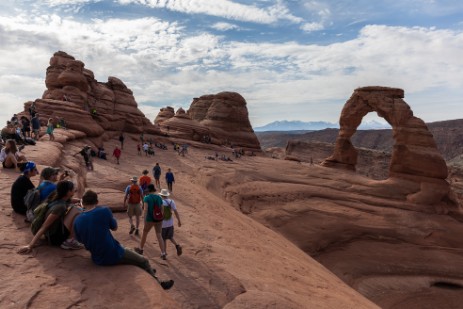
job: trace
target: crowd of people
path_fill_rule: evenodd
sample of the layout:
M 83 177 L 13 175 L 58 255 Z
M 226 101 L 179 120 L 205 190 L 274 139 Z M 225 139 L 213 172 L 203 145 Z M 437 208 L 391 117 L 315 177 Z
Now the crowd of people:
M 35 247 L 43 243 L 53 246 L 58 246 L 66 250 L 76 250 L 84 248 L 88 250 L 94 263 L 98 265 L 107 265 L 128 264 L 137 266 L 143 269 L 156 279 L 165 290 L 173 287 L 173 280 L 161 281 L 157 277 L 147 258 L 143 256 L 144 248 L 149 231 L 154 227 L 160 250 L 161 259 L 167 259 L 166 245 L 168 240 L 174 244 L 177 255 L 181 255 L 183 251 L 181 246 L 174 238 L 174 215 L 180 228 L 181 220 L 175 202 L 170 197 L 173 188 L 174 176 L 169 167 L 165 175 L 167 189 L 161 189 L 161 168 L 158 162 L 153 168 L 153 184 L 148 170 L 144 170 L 140 180 L 135 176 L 130 179 L 130 183 L 124 192 L 124 203 L 126 207 L 130 226 L 129 234 L 140 236 L 139 230 L 142 213 L 144 219 L 142 232 L 139 245 L 132 250 L 121 245 L 113 236 L 111 232 L 117 230 L 117 222 L 109 208 L 98 204 L 98 195 L 93 191 L 87 190 L 80 199 L 74 197 L 76 190 L 75 184 L 70 180 L 70 172 L 51 167 L 46 167 L 40 172 L 34 162 L 28 160 L 18 151 L 14 140 L 8 140 L 0 155 L 4 168 L 16 168 L 21 173 L 11 186 L 11 204 L 14 212 L 25 216 L 25 221 L 31 223 L 32 238 L 28 244 L 20 247 L 17 251 L 22 254 L 30 253 Z M 81 153 L 86 161 L 87 167 L 91 164 L 91 147 L 87 145 L 82 149 Z M 37 196 L 37 202 L 34 207 L 26 198 L 31 192 Z M 30 179 L 40 174 L 39 184 L 36 188 Z M 32 217 L 26 216 L 32 209 Z M 158 188 L 160 193 L 156 194 Z

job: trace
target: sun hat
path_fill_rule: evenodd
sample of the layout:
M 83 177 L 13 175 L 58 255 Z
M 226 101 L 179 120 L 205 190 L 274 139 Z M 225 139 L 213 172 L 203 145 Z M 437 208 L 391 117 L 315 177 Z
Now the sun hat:
M 130 181 L 135 182 L 137 182 L 138 181 L 138 177 L 137 176 L 133 176 L 130 180 Z
M 166 189 L 162 189 L 160 193 L 159 194 L 159 195 L 164 196 L 166 197 L 170 195 L 169 191 Z
M 60 169 L 59 168 L 47 167 L 43 169 L 41 173 L 41 177 L 46 180 L 49 180 L 53 175 L 57 175 L 58 174 Z

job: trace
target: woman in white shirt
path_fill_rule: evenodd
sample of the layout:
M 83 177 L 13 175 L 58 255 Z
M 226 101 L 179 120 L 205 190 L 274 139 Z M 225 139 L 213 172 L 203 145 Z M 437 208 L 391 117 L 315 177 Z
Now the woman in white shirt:
M 5 145 L 0 152 L 0 162 L 2 162 L 3 169 L 4 168 L 14 168 L 18 170 L 19 170 L 23 167 L 24 167 L 27 162 L 27 160 L 25 156 L 19 152 L 19 151 L 14 140 L 11 139 L 6 141 Z

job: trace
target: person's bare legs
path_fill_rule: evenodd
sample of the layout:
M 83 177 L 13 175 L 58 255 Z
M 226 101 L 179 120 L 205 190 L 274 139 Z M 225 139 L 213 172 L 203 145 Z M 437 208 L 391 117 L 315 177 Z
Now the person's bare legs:
M 156 233 L 156 235 L 159 245 L 161 251 L 161 255 L 165 254 L 166 250 L 165 249 L 165 243 L 162 237 L 161 231 L 160 233 Z
M 146 242 L 147 236 L 150 230 L 153 228 L 154 224 L 153 222 L 146 222 L 145 220 L 142 236 L 140 242 L 140 249 L 143 250 L 145 242 Z

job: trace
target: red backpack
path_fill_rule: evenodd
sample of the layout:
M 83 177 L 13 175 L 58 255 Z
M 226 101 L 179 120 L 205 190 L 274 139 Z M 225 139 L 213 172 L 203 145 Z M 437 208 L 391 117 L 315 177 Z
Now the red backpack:
M 136 184 L 132 184 L 130 187 L 129 192 L 129 201 L 127 201 L 131 204 L 139 204 L 141 201 L 140 187 Z
M 158 222 L 163 220 L 164 218 L 162 210 L 162 199 L 158 196 L 160 198 L 156 198 L 156 196 L 152 194 L 149 195 L 153 203 L 153 210 L 152 215 L 154 220 Z

